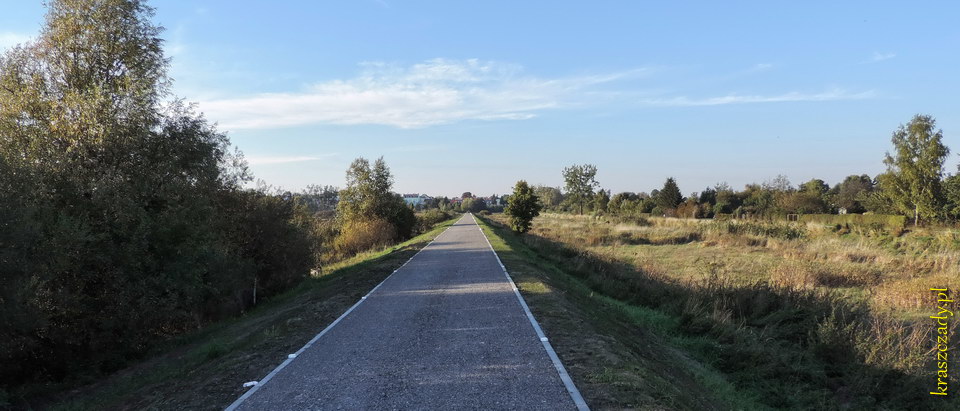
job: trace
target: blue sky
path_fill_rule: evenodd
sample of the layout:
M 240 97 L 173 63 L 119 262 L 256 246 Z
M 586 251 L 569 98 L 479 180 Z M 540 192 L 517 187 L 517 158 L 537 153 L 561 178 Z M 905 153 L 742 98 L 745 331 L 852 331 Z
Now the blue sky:
M 879 174 L 891 132 L 918 112 L 935 116 L 952 150 L 946 171 L 955 173 L 960 145 L 960 48 L 960 5 L 954 2 L 901 3 L 883 2 L 692 2 L 530 1 L 440 2 L 388 0 L 253 2 L 155 0 L 157 22 L 164 26 L 176 94 L 196 103 L 246 155 L 256 176 L 274 185 L 295 190 L 312 183 L 343 186 L 345 168 L 353 158 L 384 156 L 396 176 L 395 190 L 455 196 L 465 190 L 484 195 L 507 192 L 518 178 L 535 184 L 562 185 L 561 168 L 574 163 L 596 163 L 601 186 L 614 191 L 651 191 L 672 175 L 686 194 L 723 181 L 737 187 L 786 174 L 794 184 L 820 177 L 832 185 L 848 174 Z M 45 12 L 39 1 L 6 4 L 0 18 L 0 49 L 37 34 Z

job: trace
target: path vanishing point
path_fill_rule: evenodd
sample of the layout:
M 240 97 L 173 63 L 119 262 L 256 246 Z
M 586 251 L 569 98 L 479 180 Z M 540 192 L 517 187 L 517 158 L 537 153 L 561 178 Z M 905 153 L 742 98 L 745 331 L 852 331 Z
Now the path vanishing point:
M 472 215 L 467 213 L 313 339 L 293 357 L 285 361 L 226 409 L 231 410 L 340 409 L 587 409 L 586 405 L 483 233 Z

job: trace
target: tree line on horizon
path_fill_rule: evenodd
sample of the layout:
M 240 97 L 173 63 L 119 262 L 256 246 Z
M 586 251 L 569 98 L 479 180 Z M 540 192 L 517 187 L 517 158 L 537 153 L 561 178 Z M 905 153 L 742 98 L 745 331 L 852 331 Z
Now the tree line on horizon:
M 564 188 L 539 185 L 533 187 L 533 192 L 545 211 L 609 214 L 626 216 L 643 214 L 672 217 L 707 218 L 724 215 L 739 217 L 782 217 L 788 214 L 835 214 L 840 212 L 854 214 L 890 214 L 907 216 L 916 224 L 923 222 L 952 222 L 960 220 L 960 173 L 944 175 L 943 165 L 950 150 L 942 142 L 942 130 L 936 130 L 934 117 L 917 114 L 912 120 L 898 128 L 892 135 L 893 153 L 888 153 L 883 160 L 888 170 L 874 177 L 865 174 L 848 176 L 833 186 L 821 179 L 812 179 L 798 185 L 792 184 L 787 177 L 780 175 L 766 182 L 749 184 L 737 191 L 723 182 L 684 197 L 674 178 L 668 177 L 662 187 L 646 192 L 622 192 L 615 194 L 601 188 L 596 179 L 597 167 L 591 164 L 573 165 L 563 170 Z

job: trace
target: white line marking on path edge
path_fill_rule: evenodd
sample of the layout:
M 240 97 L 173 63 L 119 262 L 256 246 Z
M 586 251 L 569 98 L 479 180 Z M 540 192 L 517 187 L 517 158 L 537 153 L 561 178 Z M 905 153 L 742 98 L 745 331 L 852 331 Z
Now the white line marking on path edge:
M 252 388 L 245 393 L 225 409 L 225 411 L 234 411 L 248 398 L 254 394 L 259 388 L 263 386 L 279 372 L 288 365 L 298 356 L 313 345 L 320 338 L 330 330 L 362 303 L 370 295 L 374 292 L 400 269 L 405 266 L 422 251 L 427 248 L 439 237 L 456 224 L 456 222 L 439 234 L 426 245 L 419 250 L 398 268 L 389 275 L 370 291 L 367 295 L 363 297 L 340 316 L 326 327 L 305 345 L 295 353 L 288 355 L 287 359 L 269 373 L 268 375 L 258 382 L 252 382 Z M 250 383 L 246 383 L 243 387 L 248 387 Z
M 585 411 L 590 411 L 588 406 L 565 369 L 558 356 L 539 325 L 509 274 L 489 240 L 476 220 L 476 217 L 471 213 L 470 215 L 473 220 L 494 254 L 506 277 L 510 283 L 516 296 L 525 312 L 530 322 L 548 354 L 556 369 L 568 392 L 571 396 L 578 410 Z

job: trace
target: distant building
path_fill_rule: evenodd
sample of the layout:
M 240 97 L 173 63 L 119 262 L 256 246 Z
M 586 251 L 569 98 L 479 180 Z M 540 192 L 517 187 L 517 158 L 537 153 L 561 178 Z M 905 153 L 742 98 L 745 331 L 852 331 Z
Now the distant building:
M 486 197 L 482 197 L 482 200 L 484 200 L 485 204 L 490 207 L 496 207 L 505 205 L 504 203 L 503 205 L 502 197 L 496 196 L 490 196 Z
M 432 199 L 432 197 L 428 195 L 424 194 L 403 194 L 402 197 L 406 204 L 413 207 L 418 207 L 423 206 L 426 201 Z

